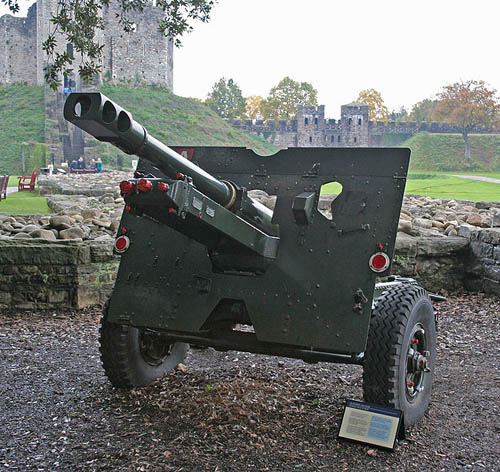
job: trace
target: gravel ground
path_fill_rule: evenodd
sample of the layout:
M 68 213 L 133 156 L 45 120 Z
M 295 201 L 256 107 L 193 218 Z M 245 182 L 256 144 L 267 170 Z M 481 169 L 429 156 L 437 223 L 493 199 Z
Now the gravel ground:
M 336 440 L 345 398 L 361 398 L 361 367 L 324 364 L 308 365 L 299 361 L 235 352 L 221 353 L 210 350 L 193 350 L 180 368 L 148 387 L 129 391 L 114 390 L 103 375 L 97 346 L 98 309 L 79 313 L 0 313 L 0 471 L 316 471 L 491 471 L 500 470 L 498 329 L 500 300 L 476 294 L 453 293 L 440 307 L 438 362 L 431 407 L 424 419 L 407 433 L 407 439 L 392 452 Z

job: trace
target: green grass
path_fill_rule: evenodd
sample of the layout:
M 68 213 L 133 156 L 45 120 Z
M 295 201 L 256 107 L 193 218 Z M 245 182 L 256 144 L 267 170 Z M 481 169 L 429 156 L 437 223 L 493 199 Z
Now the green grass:
M 0 86 L 0 140 L 1 146 L 0 169 L 0 175 L 20 173 L 22 168 L 21 162 L 22 148 L 22 143 L 29 143 L 44 142 L 44 133 L 45 121 L 43 92 L 42 87 L 16 85 Z M 25 159 L 27 164 L 31 148 L 26 144 L 25 149 Z
M 482 173 L 491 171 L 496 173 L 500 172 L 500 135 L 470 135 L 472 147 L 470 162 L 466 162 L 464 156 L 465 144 L 461 134 L 441 134 L 419 133 L 401 144 L 402 147 L 407 147 L 411 148 L 410 172 L 418 172 L 423 171 L 464 173 L 469 174 L 473 172 Z
M 479 181 L 448 176 L 437 176 L 436 178 L 428 179 L 410 179 L 406 181 L 405 194 L 415 194 L 437 198 L 448 198 L 475 201 L 500 201 L 500 184 L 484 182 Z
M 405 194 L 414 194 L 436 198 L 446 198 L 475 201 L 500 201 L 500 184 L 484 182 L 473 180 L 449 176 L 437 173 L 415 173 L 410 175 L 406 183 Z M 343 187 L 338 183 L 329 183 L 322 186 L 321 191 L 321 195 L 330 194 L 339 194 Z M 498 174 L 490 174 L 493 176 Z
M 46 198 L 40 196 L 38 191 L 32 192 L 25 191 L 21 192 L 15 192 L 8 195 L 6 199 L 0 201 L 0 213 L 9 214 L 46 214 L 51 212 L 47 204 Z

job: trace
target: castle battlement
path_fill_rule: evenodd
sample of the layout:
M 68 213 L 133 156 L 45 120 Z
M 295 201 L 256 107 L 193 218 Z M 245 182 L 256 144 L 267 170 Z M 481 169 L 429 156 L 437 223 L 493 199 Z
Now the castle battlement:
M 387 122 L 379 121 L 368 121 L 369 106 L 353 102 L 341 107 L 341 118 L 337 120 L 333 119 L 325 119 L 325 105 L 315 106 L 308 106 L 298 105 L 297 110 L 297 119 L 288 121 L 284 120 L 275 121 L 271 120 L 238 120 L 228 121 L 229 124 L 238 129 L 255 134 L 265 139 L 278 147 L 339 147 L 370 146 L 383 146 L 385 142 L 385 136 L 390 134 L 404 137 L 423 132 L 460 134 L 461 130 L 459 126 L 447 123 L 431 122 L 411 122 L 403 121 L 399 122 L 391 121 Z M 500 134 L 500 130 L 489 127 L 477 127 L 469 133 L 482 134 Z

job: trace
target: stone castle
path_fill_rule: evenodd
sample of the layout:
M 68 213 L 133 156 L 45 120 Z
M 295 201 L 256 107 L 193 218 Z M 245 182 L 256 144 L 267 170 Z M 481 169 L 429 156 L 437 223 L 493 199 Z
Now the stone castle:
M 155 84 L 173 90 L 173 43 L 160 34 L 157 27 L 163 13 L 161 9 L 153 6 L 153 2 L 142 12 L 130 15 L 136 29 L 130 33 L 124 32 L 116 16 L 117 10 L 114 3 L 103 7 L 102 16 L 104 23 L 104 30 L 100 30 L 96 39 L 103 47 L 102 78 L 112 83 L 136 83 Z M 9 84 L 44 85 L 44 65 L 46 58 L 41 44 L 53 29 L 50 19 L 56 12 L 58 0 L 39 0 L 29 8 L 27 17 L 14 17 L 10 15 L 3 15 L 0 19 L 0 84 Z M 70 43 L 66 43 L 62 35 L 57 35 L 59 52 L 68 51 L 74 59 L 72 68 L 76 71 L 81 62 L 81 58 Z M 65 79 L 73 80 L 72 87 L 81 89 L 82 85 L 77 77 Z
M 111 84 L 132 86 L 140 84 L 161 86 L 173 91 L 173 43 L 158 32 L 157 26 L 163 14 L 162 9 L 154 7 L 152 0 L 150 5 L 141 12 L 133 13 L 129 15 L 134 24 L 134 31 L 130 33 L 124 32 L 117 19 L 115 3 L 103 7 L 102 14 L 105 29 L 99 31 L 96 38 L 99 43 L 104 45 L 101 76 L 95 80 L 97 84 L 104 82 Z M 53 29 L 50 19 L 54 16 L 57 8 L 57 0 L 39 0 L 29 8 L 27 17 L 15 17 L 8 15 L 0 16 L 0 85 L 21 84 L 35 86 L 45 86 L 44 69 L 46 56 L 42 48 L 42 43 Z M 74 58 L 72 67 L 75 72 L 63 80 L 59 89 L 55 92 L 46 87 L 44 91 L 45 111 L 45 139 L 53 162 L 70 161 L 86 154 L 87 143 L 83 132 L 63 119 L 62 112 L 65 96 L 64 89 L 81 90 L 96 88 L 86 86 L 80 79 L 76 72 L 82 60 L 81 56 L 73 48 L 72 44 L 66 42 L 63 36 L 59 34 L 56 38 L 58 42 L 58 52 L 66 51 Z
M 289 121 L 234 120 L 229 123 L 234 127 L 257 135 L 279 148 L 296 147 L 380 147 L 396 144 L 419 132 L 440 133 L 461 133 L 460 127 L 446 123 L 406 122 L 374 122 L 369 120 L 369 106 L 355 102 L 341 106 L 341 116 L 340 120 L 330 119 L 325 119 L 325 106 L 308 106 L 298 105 L 297 110 L 297 119 Z M 500 133 L 500 131 L 492 128 L 476 128 L 471 132 L 481 134 Z

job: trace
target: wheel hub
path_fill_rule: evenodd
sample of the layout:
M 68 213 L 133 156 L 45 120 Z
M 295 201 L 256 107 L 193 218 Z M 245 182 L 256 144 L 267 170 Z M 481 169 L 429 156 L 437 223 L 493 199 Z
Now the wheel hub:
M 424 388 L 424 382 L 425 374 L 431 371 L 430 367 L 430 353 L 427 349 L 427 341 L 425 331 L 421 325 L 417 324 L 412 331 L 407 353 L 406 380 L 406 394 L 408 401 L 414 401 Z
M 157 366 L 163 363 L 165 359 L 170 353 L 172 346 L 162 334 L 152 330 L 140 330 L 139 335 L 139 350 L 145 362 L 152 366 Z

